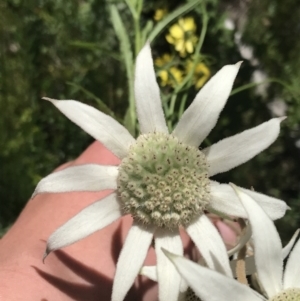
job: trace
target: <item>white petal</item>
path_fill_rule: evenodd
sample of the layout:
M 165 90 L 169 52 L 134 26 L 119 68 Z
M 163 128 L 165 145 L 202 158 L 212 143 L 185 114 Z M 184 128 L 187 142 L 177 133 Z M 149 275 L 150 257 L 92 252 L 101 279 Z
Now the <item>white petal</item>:
M 228 171 L 229 170 L 246 162 L 261 152 L 268 147 L 275 141 L 279 134 L 281 118 L 275 118 L 258 126 L 228 138 L 222 140 L 203 150 L 207 158 L 209 165 L 209 176 Z
M 151 132 L 161 132 L 168 133 L 168 131 L 162 107 L 159 88 L 157 83 L 153 64 L 153 60 L 151 55 L 151 51 L 149 43 L 146 43 L 138 55 L 136 60 L 135 77 L 135 81 L 134 85 L 136 102 L 137 111 L 140 128 L 141 133 L 145 134 Z
M 112 301 L 122 301 L 125 297 L 128 291 L 132 285 L 142 266 L 145 259 L 152 240 L 153 235 L 153 231 L 147 229 L 134 224 L 129 231 L 122 249 L 117 263 L 116 272 L 113 285 Z
M 209 206 L 213 210 L 224 213 L 228 215 L 233 216 L 244 218 L 247 218 L 247 214 L 244 208 L 240 203 L 238 198 L 232 189 L 228 184 L 219 184 L 211 180 L 211 202 Z M 288 207 L 284 201 L 253 191 L 239 187 L 242 191 L 246 193 L 254 199 L 264 210 L 271 219 L 274 220 L 281 218 L 285 213 Z
M 145 276 L 153 281 L 157 282 L 158 280 L 157 274 L 157 270 L 156 266 L 143 266 L 140 271 L 140 275 L 141 275 Z M 181 278 L 179 291 L 181 292 L 179 293 L 185 293 L 188 288 L 188 286 L 186 282 L 183 278 Z
M 283 272 L 282 247 L 279 235 L 271 219 L 266 214 L 262 208 L 248 195 L 234 185 L 233 186 L 235 191 L 248 214 L 248 218 L 252 228 L 254 247 L 254 254 L 258 277 L 269 298 L 271 298 L 282 290 L 282 278 Z
M 230 267 L 225 245 L 219 233 L 216 228 L 205 214 L 204 214 L 199 218 L 185 229 L 199 250 L 209 268 L 216 270 L 228 276 L 232 276 L 231 268 Z
M 256 293 L 248 287 L 231 278 L 225 276 L 215 271 L 201 266 L 183 257 L 175 255 L 165 251 L 169 258 L 174 264 L 181 275 L 199 298 L 203 301 L 233 301 L 237 300 L 241 301 L 260 301 L 265 299 Z
M 55 105 L 63 114 L 94 138 L 104 144 L 106 148 L 107 148 L 118 157 L 122 159 L 127 155 L 129 147 L 135 140 L 128 131 L 128 130 L 111 117 L 88 105 L 72 100 L 56 100 L 48 98 L 42 98 L 49 101 Z
M 184 143 L 198 147 L 214 127 L 225 104 L 232 88 L 236 76 L 240 66 L 240 62 L 236 64 L 224 66 L 220 71 L 215 74 L 197 94 L 193 102 L 184 113 L 173 132 L 173 134 L 179 138 Z
M 211 185 L 210 190 L 211 198 L 210 203 L 208 207 L 208 211 L 213 210 L 231 216 L 241 217 L 243 218 L 247 217 L 246 212 L 243 207 L 240 203 L 236 195 L 232 189 L 228 184 L 221 184 L 211 181 Z
M 259 204 L 265 212 L 272 220 L 275 220 L 279 219 L 284 216 L 287 209 L 290 209 L 285 202 L 279 199 L 268 196 L 264 194 L 260 193 L 254 191 L 239 187 L 243 192 L 247 194 Z
M 182 278 L 181 278 L 179 291 L 181 292 L 179 293 L 185 293 L 187 291 L 188 287 L 188 285 L 186 281 Z
M 291 288 L 300 288 L 300 280 L 299 282 L 300 276 L 300 240 L 298 240 L 289 257 L 286 266 L 284 276 L 284 289 Z
M 42 179 L 38 184 L 34 192 L 32 197 L 40 193 L 54 193 L 76 191 L 100 191 L 106 189 L 117 189 L 117 184 L 118 168 L 115 166 L 105 166 L 93 164 L 85 164 L 87 165 L 73 166 L 60 171 L 55 172 Z
M 292 237 L 289 242 L 282 250 L 282 258 L 285 259 L 289 254 L 292 248 L 293 247 L 296 240 L 300 231 L 300 229 L 299 230 L 298 228 Z
M 181 239 L 178 232 L 172 232 L 168 230 L 162 230 L 158 230 L 155 234 L 155 248 L 157 259 L 157 268 L 159 288 L 159 301 L 177 301 L 179 293 L 180 281 L 180 276 L 176 270 L 174 266 L 168 259 L 162 251 L 161 248 L 163 248 L 179 255 L 183 255 L 183 248 L 182 244 Z
M 84 238 L 93 233 L 107 226 L 113 222 L 120 217 L 121 217 L 120 206 L 116 198 L 116 195 L 114 193 L 100 200 L 99 200 L 85 208 L 75 216 L 69 220 L 63 225 L 57 229 L 54 233 L 52 233 L 47 242 L 47 249 L 44 258 L 51 252 L 69 245 L 79 240 Z
M 153 281 L 157 282 L 158 280 L 157 275 L 157 271 L 156 266 L 143 266 L 140 271 L 140 275 L 146 276 L 147 277 Z

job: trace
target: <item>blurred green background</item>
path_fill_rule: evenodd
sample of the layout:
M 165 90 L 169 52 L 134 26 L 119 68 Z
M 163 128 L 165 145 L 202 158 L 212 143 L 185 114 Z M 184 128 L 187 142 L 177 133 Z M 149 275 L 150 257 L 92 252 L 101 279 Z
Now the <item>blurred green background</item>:
M 100 108 L 102 100 L 119 118 L 123 119 L 128 103 L 128 97 L 125 67 L 121 59 L 119 43 L 110 19 L 109 4 L 116 4 L 129 36 L 133 31 L 129 10 L 123 1 L 86 0 L 78 1 L 64 0 L 42 1 L 0 0 L 0 202 L 0 230 L 3 234 L 17 217 L 32 193 L 37 182 L 60 164 L 76 157 L 92 142 L 91 138 L 68 120 L 51 105 L 40 98 L 45 96 L 61 99 L 75 99 Z M 206 63 L 212 75 L 225 64 L 244 61 L 235 83 L 234 89 L 249 84 L 249 88 L 231 96 L 216 127 L 212 132 L 206 144 L 212 143 L 259 124 L 275 116 L 289 116 L 282 126 L 280 137 L 271 147 L 251 161 L 229 172 L 217 176 L 216 180 L 235 183 L 285 200 L 293 209 L 277 224 L 285 241 L 300 224 L 300 134 L 299 129 L 300 111 L 300 7 L 295 0 L 255 0 L 241 1 L 205 0 L 209 18 L 208 29 L 201 52 L 206 56 Z M 174 4 L 169 1 L 145 1 L 140 22 L 154 21 L 155 12 L 162 7 L 170 12 L 187 1 L 178 1 Z M 152 44 L 154 58 L 172 50 L 165 37 L 168 32 L 167 27 Z M 195 19 L 198 35 L 201 30 L 203 15 L 196 9 L 187 14 Z M 187 106 L 195 95 L 197 89 L 190 88 Z M 170 87 L 163 87 L 166 94 Z M 254 84 L 265 81 L 260 85 Z

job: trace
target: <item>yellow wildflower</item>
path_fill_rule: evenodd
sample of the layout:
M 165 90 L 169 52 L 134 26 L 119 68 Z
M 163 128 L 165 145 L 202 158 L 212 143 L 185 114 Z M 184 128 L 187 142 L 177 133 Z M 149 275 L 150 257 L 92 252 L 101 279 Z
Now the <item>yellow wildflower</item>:
M 169 84 L 170 84 L 174 86 L 178 85 L 182 80 L 182 71 L 178 68 L 174 66 L 169 69 L 169 79 L 170 77 Z
M 178 51 L 182 57 L 185 57 L 187 53 L 193 53 L 194 51 L 194 47 L 197 42 L 198 38 L 195 34 L 196 30 L 196 25 L 194 19 L 190 17 L 186 17 L 188 18 L 182 18 L 177 21 L 179 22 L 175 24 L 170 27 L 168 36 L 167 34 L 166 36 L 166 40 L 171 44 L 175 46 L 176 51 Z
M 158 9 L 155 11 L 154 18 L 155 21 L 160 21 L 167 13 L 167 9 L 165 8 L 161 8 L 163 9 Z
M 155 65 L 158 67 L 162 67 L 168 64 L 172 61 L 172 58 L 170 54 L 165 53 L 162 57 L 157 57 L 159 58 L 155 59 Z
M 210 71 L 208 67 L 202 62 L 198 63 L 197 63 L 195 67 L 193 81 L 194 79 L 194 84 L 196 89 L 200 89 L 203 86 L 210 76 Z M 192 61 L 188 61 L 186 67 L 186 72 L 188 73 L 191 69 L 193 67 L 193 63 Z
M 155 61 L 155 65 L 161 69 L 161 70 L 158 71 L 158 77 L 160 78 L 162 87 L 163 86 L 169 85 L 173 87 L 174 87 L 179 84 L 182 80 L 182 71 L 178 68 L 174 66 L 170 66 L 170 62 L 171 63 L 173 58 L 172 58 L 170 54 L 164 54 L 163 56 L 156 59 Z

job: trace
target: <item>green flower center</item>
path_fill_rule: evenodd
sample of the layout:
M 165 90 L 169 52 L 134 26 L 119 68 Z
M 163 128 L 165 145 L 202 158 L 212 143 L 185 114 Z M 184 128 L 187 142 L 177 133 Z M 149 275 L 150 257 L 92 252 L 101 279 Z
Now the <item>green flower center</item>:
M 208 176 L 208 165 L 204 154 L 196 148 L 186 145 L 181 142 L 174 136 L 161 133 L 152 133 L 139 136 L 135 144 L 131 146 L 128 156 L 123 159 L 119 167 L 118 186 L 118 194 L 122 209 L 124 214 L 131 214 L 134 220 L 146 225 L 153 225 L 161 227 L 174 228 L 180 225 L 186 226 L 202 214 L 210 199 L 210 186 Z
M 300 301 L 300 288 L 289 288 L 285 290 L 280 292 L 280 293 L 273 297 L 274 298 L 269 299 L 269 301 Z

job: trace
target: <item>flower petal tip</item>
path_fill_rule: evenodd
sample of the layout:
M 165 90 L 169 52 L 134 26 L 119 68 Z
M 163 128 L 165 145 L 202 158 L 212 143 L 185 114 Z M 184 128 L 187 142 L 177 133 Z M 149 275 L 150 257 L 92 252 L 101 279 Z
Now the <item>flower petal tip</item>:
M 151 57 L 151 51 L 150 42 L 147 40 L 143 47 L 141 49 L 138 55 L 137 59 L 142 56 L 146 55 L 150 55 Z
M 31 196 L 30 199 L 34 199 L 35 197 L 38 193 L 36 189 L 35 190 Z
M 163 251 L 163 252 L 168 258 L 169 259 L 172 261 L 178 256 L 176 255 L 175 254 L 170 252 L 163 248 L 160 249 Z
M 42 97 L 42 99 L 53 103 L 57 101 L 58 100 L 46 97 Z
M 233 183 L 230 182 L 229 184 L 233 189 L 237 194 L 239 191 L 240 191 L 238 187 Z
M 242 191 L 239 187 L 232 183 L 229 183 L 229 184 L 232 188 L 239 199 L 241 200 L 243 192 Z
M 45 260 L 50 253 L 52 251 L 47 247 L 42 259 L 43 263 L 44 264 L 45 264 Z
M 243 62 L 244 61 L 240 61 L 236 63 L 235 66 L 239 68 L 240 68 L 240 67 Z
M 278 119 L 281 123 L 283 121 L 288 117 L 286 116 L 281 116 L 283 117 L 279 117 Z
M 146 277 L 151 280 L 156 282 L 158 281 L 157 276 L 157 267 L 155 266 L 144 266 L 140 269 L 139 274 Z

